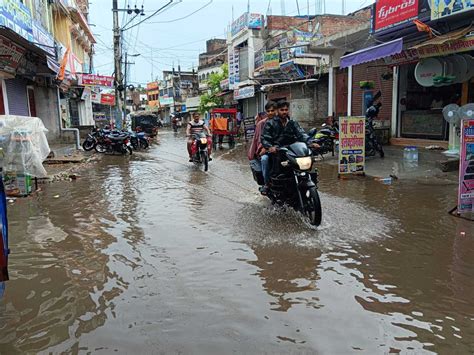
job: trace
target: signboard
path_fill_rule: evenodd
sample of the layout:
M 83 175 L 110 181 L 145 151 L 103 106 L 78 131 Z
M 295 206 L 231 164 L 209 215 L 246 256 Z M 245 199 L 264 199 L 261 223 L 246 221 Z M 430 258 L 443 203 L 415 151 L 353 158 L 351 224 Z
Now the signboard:
M 6 38 L 7 37 L 0 36 L 0 70 L 10 73 L 15 73 L 24 54 L 26 50 L 22 47 L 17 45 L 13 42 Z
M 339 120 L 340 133 L 339 160 L 339 175 L 348 174 L 365 174 L 365 117 L 341 117 Z
M 153 90 L 157 90 L 159 89 L 159 85 L 158 82 L 149 82 L 151 83 L 147 83 L 147 85 L 146 90 L 149 91 Z
M 302 70 L 293 62 L 295 61 L 288 61 L 290 62 L 282 63 L 280 65 L 280 69 L 282 73 L 289 77 L 289 79 L 295 80 L 304 78 L 304 74 Z
M 419 6 L 419 0 L 377 0 L 375 6 L 375 10 L 373 14 L 373 22 L 374 30 L 377 31 L 398 25 L 398 24 L 418 18 Z
M 37 21 L 32 21 L 32 32 L 34 40 L 37 46 L 52 56 L 56 58 L 55 43 L 53 36 Z
M 255 87 L 253 86 L 248 86 L 238 89 L 234 90 L 234 100 L 238 100 L 243 99 L 250 98 L 255 96 Z
M 93 116 L 94 121 L 103 122 L 108 122 L 108 119 L 105 113 L 101 112 L 95 112 L 94 111 Z
M 257 71 L 262 68 L 263 68 L 264 64 L 264 58 L 265 48 L 263 48 L 255 52 L 254 59 L 254 63 L 255 71 Z
M 115 104 L 115 95 L 113 94 L 101 94 L 100 104 L 105 105 L 114 106 Z
M 247 141 L 254 137 L 256 127 L 255 118 L 256 117 L 248 117 L 243 120 L 244 130 L 245 140 Z
M 165 106 L 175 105 L 174 104 L 174 98 L 167 95 L 163 96 L 161 96 L 159 97 L 159 101 L 160 105 Z
M 464 12 L 471 10 L 474 10 L 474 3 L 470 0 L 442 0 L 444 1 L 436 0 L 431 0 L 431 19 L 435 20 L 458 14 Z
M 220 82 L 220 86 L 221 90 L 229 90 L 229 79 L 227 79 L 229 78 L 225 79 Z
M 265 52 L 264 59 L 264 66 L 265 70 L 279 69 L 279 63 L 280 59 L 279 54 L 279 50 L 272 50 L 274 51 Z
M 231 32 L 232 36 L 235 36 L 245 29 L 259 29 L 263 28 L 263 15 L 255 13 L 250 13 L 246 12 L 237 19 L 232 22 L 231 28 Z
M 459 180 L 458 201 L 458 213 L 474 212 L 474 120 L 465 120 L 462 121 L 461 128 L 461 139 L 460 162 Z
M 238 48 L 234 48 L 234 50 L 229 51 L 229 87 L 230 89 L 234 89 L 236 85 L 240 82 L 240 52 Z
M 180 88 L 183 89 L 192 89 L 193 85 L 192 81 L 188 80 L 181 80 L 180 83 Z
M 100 104 L 101 102 L 101 94 L 93 91 L 92 93 L 91 91 L 91 102 L 93 103 Z
M 112 88 L 114 83 L 114 77 L 110 76 L 104 76 L 92 74 L 79 74 L 78 77 L 78 84 L 84 86 L 99 86 Z
M 31 42 L 35 41 L 34 40 L 32 26 L 32 17 L 29 8 L 17 0 L 0 0 L 0 26 L 3 26 L 9 28 L 24 38 Z

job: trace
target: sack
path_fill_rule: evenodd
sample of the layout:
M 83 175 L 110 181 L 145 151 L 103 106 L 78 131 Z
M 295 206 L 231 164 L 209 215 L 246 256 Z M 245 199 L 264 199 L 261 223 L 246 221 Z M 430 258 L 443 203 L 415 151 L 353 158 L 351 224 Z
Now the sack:
M 264 184 L 264 180 L 261 165 L 260 161 L 256 159 L 250 161 L 250 165 L 253 175 L 254 180 L 256 181 L 258 185 L 263 186 Z

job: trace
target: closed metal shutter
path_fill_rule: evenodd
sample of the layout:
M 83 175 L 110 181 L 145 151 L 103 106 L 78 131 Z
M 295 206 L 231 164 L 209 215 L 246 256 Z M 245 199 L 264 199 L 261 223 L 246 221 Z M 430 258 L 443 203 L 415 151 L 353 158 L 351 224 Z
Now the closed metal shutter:
M 10 115 L 29 116 L 28 100 L 27 95 L 27 85 L 25 80 L 17 78 L 13 79 L 9 79 L 5 80 L 9 112 Z

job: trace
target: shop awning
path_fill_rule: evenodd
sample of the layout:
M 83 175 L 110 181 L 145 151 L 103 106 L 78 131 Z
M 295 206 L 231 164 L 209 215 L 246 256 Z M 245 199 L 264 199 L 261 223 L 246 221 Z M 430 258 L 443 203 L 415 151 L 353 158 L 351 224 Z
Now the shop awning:
M 459 30 L 453 31 L 449 33 L 435 37 L 412 47 L 410 48 L 412 49 L 416 49 L 427 46 L 437 45 L 441 45 L 447 42 L 456 40 L 460 39 L 464 37 L 473 30 L 473 26 L 472 24 L 465 28 Z
M 391 55 L 400 53 L 403 49 L 403 37 L 395 40 L 375 46 L 363 49 L 347 55 L 341 57 L 341 62 L 340 67 L 343 68 L 377 60 Z

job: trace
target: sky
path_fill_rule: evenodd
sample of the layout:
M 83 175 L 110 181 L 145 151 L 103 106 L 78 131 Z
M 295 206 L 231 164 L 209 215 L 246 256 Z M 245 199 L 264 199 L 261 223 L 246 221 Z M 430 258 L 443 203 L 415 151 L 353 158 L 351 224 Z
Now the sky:
M 231 24 L 234 13 L 234 20 L 245 12 L 249 1 L 251 12 L 265 14 L 281 15 L 283 9 L 288 16 L 298 15 L 298 6 L 301 15 L 308 15 L 308 3 L 311 14 L 315 14 L 316 0 L 174 0 L 172 6 L 141 24 L 124 32 L 124 49 L 130 54 L 139 54 L 138 57 L 129 58 L 129 62 L 136 63 L 129 66 L 129 82 L 135 85 L 144 84 L 157 78 L 162 79 L 162 70 L 170 70 L 173 66 L 177 68 L 179 63 L 182 70 L 197 69 L 199 53 L 205 52 L 206 40 L 213 38 L 226 38 L 227 27 Z M 114 70 L 113 60 L 112 5 L 112 0 L 91 0 L 89 15 L 89 22 L 97 40 L 95 47 L 94 65 L 96 72 L 102 75 L 111 75 Z M 145 16 L 133 18 L 124 12 L 119 13 L 119 22 L 122 27 L 130 22 L 126 27 L 136 24 L 169 2 L 169 0 L 118 0 L 120 9 L 125 9 L 129 4 L 132 8 L 136 5 L 140 8 L 144 6 Z M 373 0 L 345 0 L 345 10 L 346 14 L 373 3 Z M 326 13 L 342 14 L 342 0 L 326 0 Z

